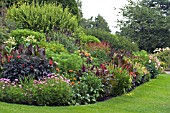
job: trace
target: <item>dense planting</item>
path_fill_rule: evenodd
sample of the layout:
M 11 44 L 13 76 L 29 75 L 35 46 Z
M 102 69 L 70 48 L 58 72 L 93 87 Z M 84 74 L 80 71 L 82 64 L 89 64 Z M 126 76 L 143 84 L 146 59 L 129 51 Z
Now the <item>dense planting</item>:
M 49 3 L 51 4 L 25 3 L 24 4 L 14 5 L 7 9 L 7 16 L 3 17 L 7 20 L 12 20 L 15 24 L 15 29 L 11 31 L 11 29 L 5 23 L 3 27 L 9 28 L 9 33 L 1 35 L 4 42 L 0 47 L 0 101 L 23 104 L 36 105 L 60 106 L 71 105 L 81 105 L 93 103 L 104 100 L 111 97 L 121 95 L 132 90 L 141 84 L 147 82 L 152 78 L 156 78 L 161 71 L 162 64 L 159 62 L 158 58 L 165 62 L 169 65 L 168 58 L 162 58 L 162 54 L 157 55 L 148 54 L 145 50 L 139 51 L 137 45 L 126 38 L 110 34 L 109 32 L 98 29 L 89 29 L 85 30 L 81 29 L 78 23 L 77 17 L 71 13 L 70 13 L 68 8 L 62 9 L 64 8 L 60 5 Z M 168 54 L 166 51 L 164 54 Z

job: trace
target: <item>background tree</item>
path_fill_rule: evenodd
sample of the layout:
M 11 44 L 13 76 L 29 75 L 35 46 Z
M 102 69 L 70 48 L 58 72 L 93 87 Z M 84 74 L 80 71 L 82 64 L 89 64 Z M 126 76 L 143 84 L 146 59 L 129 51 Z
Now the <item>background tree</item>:
M 108 32 L 111 32 L 111 30 L 110 30 L 107 22 L 99 13 L 97 17 L 96 16 L 94 20 L 93 21 L 93 17 L 92 17 L 88 19 L 82 18 L 80 22 L 80 26 L 84 27 L 83 28 L 98 29 Z
M 79 14 L 81 18 L 83 17 L 82 6 L 82 1 L 80 0 L 76 0 L 78 9 Z
M 80 26 L 86 29 L 90 29 L 94 28 L 94 23 L 96 22 L 93 21 L 93 17 L 92 17 L 88 19 L 84 18 L 81 18 L 80 22 Z
M 140 49 L 143 49 L 151 52 L 156 48 L 161 48 L 165 47 L 170 46 L 170 33 L 169 18 L 168 11 L 169 13 L 169 8 L 164 8 L 163 10 L 163 3 L 165 3 L 169 4 L 170 2 L 170 1 L 164 0 L 160 0 L 163 2 L 157 2 L 157 0 L 145 0 L 134 2 L 131 0 L 129 0 L 129 4 L 125 6 L 125 7 L 121 9 L 123 14 L 124 19 L 118 21 L 121 32 L 120 30 L 119 34 L 121 35 L 131 39 L 139 44 Z M 164 12 L 166 11 L 167 13 Z
M 111 31 L 109 28 L 108 24 L 104 18 L 99 14 L 98 15 L 95 19 L 95 22 L 93 27 L 97 29 L 100 29 L 108 32 L 112 32 Z

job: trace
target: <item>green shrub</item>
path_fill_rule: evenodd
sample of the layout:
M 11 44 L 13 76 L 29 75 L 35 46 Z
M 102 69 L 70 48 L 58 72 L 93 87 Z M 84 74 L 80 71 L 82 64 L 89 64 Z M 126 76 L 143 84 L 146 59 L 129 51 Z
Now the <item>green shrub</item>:
M 76 54 L 62 53 L 61 54 L 57 54 L 52 56 L 53 60 L 57 62 L 58 64 L 59 69 L 64 71 L 75 70 L 77 71 L 80 70 L 82 65 L 83 61 L 80 56 Z
M 77 50 L 78 50 L 79 46 L 78 48 L 78 45 L 76 45 L 76 41 L 77 39 L 75 37 L 67 36 L 63 34 L 59 33 L 53 33 L 51 37 L 50 35 L 52 41 L 53 40 L 54 40 L 59 43 L 63 45 L 64 45 L 65 49 L 67 49 L 68 52 L 72 53 Z
M 166 69 L 168 69 L 169 68 L 170 70 L 170 50 L 163 50 L 165 51 L 158 52 L 158 53 L 153 56 L 155 56 L 162 62 L 165 64 L 161 65 L 162 66 Z
M 0 81 L 0 101 L 2 101 L 12 103 L 26 104 L 35 105 L 41 105 L 46 106 L 44 105 L 52 106 L 59 105 L 57 106 L 69 105 L 72 99 L 72 89 L 69 83 L 69 80 L 61 76 L 50 74 L 52 75 L 48 75 L 48 78 L 44 78 L 41 80 L 34 80 L 32 79 L 28 81 L 27 80 L 23 81 L 20 82 L 22 83 L 17 82 L 17 80 L 16 80 L 13 82 L 12 82 L 8 79 L 1 78 Z
M 61 5 L 56 6 L 56 4 L 45 4 L 41 5 L 32 3 L 31 5 L 27 4 L 23 4 L 19 6 L 13 5 L 7 12 L 7 18 L 14 20 L 17 24 L 17 26 L 21 28 L 28 29 L 36 31 L 40 31 L 47 32 L 54 30 L 58 31 L 56 32 L 61 32 L 66 34 L 69 35 L 78 29 L 78 24 L 77 17 L 70 13 L 68 8 L 63 9 Z
M 26 29 L 19 29 L 11 31 L 10 36 L 15 38 L 15 39 L 17 43 L 18 44 L 22 44 L 23 42 L 24 41 L 22 37 L 27 38 L 29 36 L 34 36 L 37 41 L 39 41 L 44 38 L 45 38 L 45 34 L 41 33 Z
M 2 43 L 6 41 L 9 37 L 8 33 L 4 30 L 5 29 L 0 28 L 0 43 Z
M 133 53 L 133 54 L 135 58 L 131 59 L 134 61 L 132 62 L 137 62 L 145 66 L 148 62 L 149 60 L 149 54 L 144 50 L 140 50 L 142 51 L 134 52 Z
M 64 8 L 69 7 L 70 11 L 74 14 L 78 16 L 79 16 L 78 13 L 78 9 L 77 4 L 75 0 L 64 0 L 66 1 L 60 0 L 4 0 L 0 1 L 0 4 L 1 2 L 0 6 L 3 5 L 7 7 L 9 7 L 13 5 L 14 4 L 22 4 L 22 2 L 26 2 L 31 3 L 34 1 L 34 2 L 43 3 L 57 3 L 55 2 L 62 4 L 62 5 Z
M 110 55 L 106 53 L 106 51 L 98 49 L 90 52 L 92 57 L 94 57 L 93 61 L 94 63 L 94 65 L 99 66 L 101 65 L 99 64 L 105 63 L 111 60 L 110 56 L 108 56 Z
M 108 42 L 110 43 L 112 48 L 121 49 L 132 51 L 138 51 L 139 49 L 137 45 L 138 44 L 133 43 L 129 40 L 125 38 L 120 36 L 114 35 L 108 32 L 100 30 L 101 29 L 84 29 L 85 34 L 88 35 L 94 36 L 100 40 L 101 41 Z
M 102 90 L 103 86 L 101 80 L 102 79 L 100 79 L 92 74 L 93 73 L 88 72 L 90 73 L 84 73 L 84 74 L 81 78 L 80 76 L 80 81 L 79 81 L 73 85 L 73 89 L 74 93 L 73 102 L 74 103 L 77 105 L 79 105 L 91 103 L 95 103 L 97 99 L 100 95 L 100 93 L 103 89 Z
M 130 76 L 128 71 L 124 69 L 117 67 L 111 66 L 107 69 L 109 69 L 110 73 L 111 74 L 113 75 L 108 78 L 102 79 L 104 80 L 103 83 L 105 82 L 109 84 L 107 84 L 108 86 L 108 87 L 110 90 L 111 95 L 118 96 L 116 95 L 120 95 L 129 91 L 129 89 L 131 89 L 132 82 L 132 78 Z
M 98 66 L 103 63 L 110 61 L 111 59 L 109 55 L 110 55 L 110 44 L 105 42 L 102 42 L 98 43 L 91 43 L 87 44 L 84 48 L 85 48 L 85 50 L 89 51 L 92 57 L 94 57 L 93 61 L 95 65 L 99 65 Z
M 158 76 L 159 72 L 158 67 L 157 67 L 155 62 L 153 61 L 150 62 L 146 64 L 146 68 L 147 68 L 151 75 L 151 78 L 156 78 Z
M 132 53 L 134 54 L 133 62 L 135 63 L 139 63 L 145 66 L 151 75 L 150 74 L 151 78 L 156 78 L 156 76 L 160 73 L 159 68 L 160 68 L 160 64 L 159 60 L 155 57 L 151 55 L 149 55 L 146 51 L 142 50 L 142 51 Z
M 44 47 L 46 50 L 46 54 L 49 54 L 52 52 L 52 53 L 56 53 L 67 52 L 64 47 L 65 46 L 54 41 L 47 42 L 45 41 L 41 41 L 39 44 L 40 47 Z M 50 55 L 46 55 L 48 56 Z
M 87 43 L 85 44 L 90 43 L 100 43 L 100 40 L 97 38 L 93 36 L 89 35 L 82 35 L 80 38 L 80 39 L 82 43 Z
M 149 81 L 151 77 L 150 73 L 146 66 L 145 66 L 141 64 L 136 62 L 136 63 L 133 64 L 133 68 L 134 68 L 133 72 L 131 72 L 131 76 L 133 76 L 133 80 L 132 78 L 133 82 L 132 80 L 134 88 L 137 86 L 139 86 L 141 84 Z

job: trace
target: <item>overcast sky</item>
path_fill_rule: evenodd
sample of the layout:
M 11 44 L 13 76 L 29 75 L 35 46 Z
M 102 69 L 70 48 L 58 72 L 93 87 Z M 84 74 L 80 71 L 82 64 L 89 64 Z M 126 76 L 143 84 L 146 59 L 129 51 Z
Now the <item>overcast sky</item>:
M 82 1 L 82 5 L 83 17 L 88 19 L 89 18 L 92 16 L 95 17 L 99 14 L 104 17 L 104 19 L 108 22 L 109 26 L 112 31 L 113 34 L 116 31 L 117 29 L 113 27 L 116 26 L 116 22 L 115 21 L 119 18 L 123 18 L 120 16 L 118 17 L 117 15 L 120 10 L 118 9 L 120 8 L 126 4 L 127 4 L 127 0 L 80 0 Z M 116 7 L 116 11 L 115 9 Z

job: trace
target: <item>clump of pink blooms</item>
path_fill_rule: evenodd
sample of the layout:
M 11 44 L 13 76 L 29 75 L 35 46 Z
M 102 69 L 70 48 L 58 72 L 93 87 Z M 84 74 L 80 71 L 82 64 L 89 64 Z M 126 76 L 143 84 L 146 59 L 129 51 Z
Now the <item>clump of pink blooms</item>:
M 44 77 L 40 80 L 33 80 L 33 84 L 35 85 L 42 84 L 46 84 L 44 85 L 48 84 L 49 79 L 50 80 L 54 80 L 56 84 L 60 82 L 58 81 L 62 82 L 65 82 L 69 84 L 70 84 L 70 79 L 64 78 L 66 77 L 61 76 L 58 74 L 57 74 L 51 73 L 53 74 L 48 74 L 47 77 Z M 13 86 L 14 87 L 19 86 L 17 87 L 22 88 L 22 84 L 18 82 L 20 81 L 17 79 L 15 79 L 12 83 L 10 79 L 4 78 L 0 78 L 0 85 L 2 89 L 5 89 L 5 87 Z
M 47 77 L 43 77 L 43 79 L 41 80 L 34 80 L 34 84 L 47 84 L 48 80 L 55 80 L 56 82 L 57 84 L 59 80 L 63 82 L 65 82 L 69 84 L 70 84 L 70 79 L 64 78 L 66 77 L 61 76 L 58 74 L 51 73 L 53 74 L 48 74 Z

